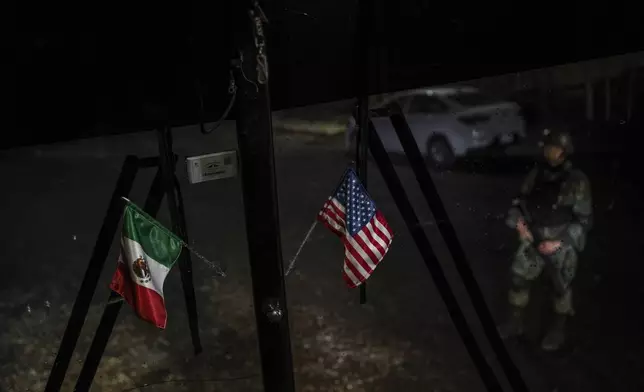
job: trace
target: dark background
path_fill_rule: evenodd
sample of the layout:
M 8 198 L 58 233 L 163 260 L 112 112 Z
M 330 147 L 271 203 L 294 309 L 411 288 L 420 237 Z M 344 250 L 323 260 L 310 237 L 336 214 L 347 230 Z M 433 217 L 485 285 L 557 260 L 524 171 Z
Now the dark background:
M 248 21 L 243 10 L 233 11 L 227 1 L 161 4 L 149 1 L 43 5 L 22 1 L 16 18 L 1 12 L 13 30 L 0 38 L 5 56 L 2 89 L 6 113 L 0 147 L 80 139 L 84 140 L 0 151 L 0 176 L 9 191 L 0 192 L 0 214 L 6 222 L 0 253 L 4 262 L 0 298 L 0 377 L 6 390 L 43 389 L 125 155 L 153 156 L 159 152 L 153 133 L 139 132 L 164 117 L 175 125 L 198 122 L 195 79 L 201 82 L 210 121 L 219 117 L 227 103 L 228 61 L 234 54 L 233 35 Z M 342 352 L 349 355 L 340 372 L 358 380 L 374 378 L 362 391 L 426 391 L 428 384 L 445 391 L 482 390 L 478 378 L 374 162 L 370 162 L 368 189 L 397 233 L 397 243 L 369 282 L 369 307 L 358 307 L 358 293 L 344 289 L 340 277 L 341 243 L 319 227 L 287 283 L 297 387 L 344 388 L 328 370 Z M 604 80 L 595 80 L 595 123 L 586 121 L 584 88 L 574 95 L 558 90 L 544 100 L 573 126 L 577 124 L 575 164 L 584 169 L 592 182 L 596 223 L 579 269 L 575 294 L 579 314 L 570 325 L 571 348 L 557 359 L 538 354 L 540 318 L 529 319 L 534 331 L 526 345 L 508 345 L 525 378 L 536 391 L 613 391 L 643 391 L 644 319 L 638 311 L 644 294 L 640 251 L 642 211 L 641 138 L 642 70 L 635 70 L 633 120 L 623 121 L 628 76 L 611 79 L 615 109 L 610 122 L 604 122 Z M 371 92 L 404 89 L 612 55 L 641 49 L 636 10 L 618 3 L 517 3 L 399 2 L 378 2 L 372 33 Z M 192 379 L 254 375 L 259 369 L 240 178 L 191 186 L 180 175 L 190 236 L 199 252 L 232 267 L 227 281 L 217 281 L 206 264 L 193 261 L 206 352 L 194 359 L 186 329 L 179 275 L 175 272 L 166 285 L 170 323 L 164 337 L 136 318 L 131 310 L 123 311 L 95 383 L 102 391 L 115 391 L 172 377 Z M 536 144 L 544 119 L 540 94 L 523 90 L 530 139 L 514 153 L 474 156 L 446 173 L 431 173 L 497 323 L 504 317 L 510 262 L 517 242 L 503 222 L 509 203 L 536 158 L 527 147 Z M 269 19 L 271 90 L 274 110 L 355 96 L 354 74 L 356 2 L 263 2 Z M 343 135 L 318 137 L 274 132 L 281 229 L 285 260 L 295 254 L 317 212 L 353 156 L 345 156 Z M 471 308 L 411 169 L 402 162 L 396 168 L 467 313 Z M 194 127 L 174 131 L 176 154 L 185 157 L 237 148 L 235 126 L 229 123 L 205 137 Z M 67 381 L 70 389 L 101 315 L 118 248 L 113 246 Z M 155 172 L 143 170 L 131 200 L 142 202 Z M 204 383 L 168 384 L 164 390 L 208 391 L 212 385 Z M 225 390 L 254 390 L 242 384 L 224 384 Z M 131 134 L 102 138 L 90 136 L 126 132 Z M 166 225 L 170 218 L 163 212 L 159 220 Z M 260 389 L 260 376 L 250 380 Z
M 4 42 L 9 69 L 6 93 L 10 120 L 0 147 L 49 142 L 152 127 L 160 118 L 176 125 L 198 122 L 197 87 L 202 89 L 209 121 L 217 119 L 227 104 L 228 62 L 235 55 L 234 36 L 249 21 L 237 1 L 200 1 L 167 3 L 118 1 L 106 3 L 77 3 L 69 5 L 20 2 L 13 29 Z M 372 93 L 448 82 L 624 53 L 641 48 L 642 33 L 632 4 L 618 2 L 589 4 L 585 2 L 536 2 L 519 5 L 508 1 L 478 3 L 474 2 L 378 1 L 372 19 L 370 71 Z M 284 0 L 262 2 L 269 21 L 269 57 L 273 108 L 278 109 L 346 98 L 355 95 L 354 75 L 357 2 L 322 2 Z

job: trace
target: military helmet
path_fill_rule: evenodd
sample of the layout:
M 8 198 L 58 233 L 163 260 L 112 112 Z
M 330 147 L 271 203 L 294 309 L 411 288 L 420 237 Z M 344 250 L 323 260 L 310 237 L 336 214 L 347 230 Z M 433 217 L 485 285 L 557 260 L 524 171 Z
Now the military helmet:
M 543 131 L 543 139 L 541 145 L 544 146 L 548 145 L 561 147 L 564 151 L 567 156 L 571 155 L 575 151 L 572 142 L 572 137 L 568 131 L 559 127 L 553 127 L 551 128 L 545 128 Z

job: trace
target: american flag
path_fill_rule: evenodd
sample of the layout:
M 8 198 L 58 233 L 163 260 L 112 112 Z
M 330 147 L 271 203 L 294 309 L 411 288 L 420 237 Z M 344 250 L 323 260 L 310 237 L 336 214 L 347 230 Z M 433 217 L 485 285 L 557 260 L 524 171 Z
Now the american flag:
M 343 275 L 345 281 L 350 288 L 357 287 L 370 276 L 389 250 L 393 237 L 393 233 L 384 217 L 380 212 L 353 170 L 348 168 L 340 185 L 335 192 L 326 202 L 318 215 L 318 219 L 322 222 L 333 232 L 341 238 L 345 248 Z

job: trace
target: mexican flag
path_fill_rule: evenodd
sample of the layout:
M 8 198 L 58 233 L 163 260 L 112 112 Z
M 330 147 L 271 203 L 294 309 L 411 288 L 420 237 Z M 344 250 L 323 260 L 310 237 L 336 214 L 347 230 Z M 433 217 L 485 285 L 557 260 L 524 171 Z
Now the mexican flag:
M 167 315 L 164 302 L 163 287 L 166 277 L 182 251 L 182 241 L 176 236 L 132 203 L 128 202 L 125 208 L 121 242 L 121 253 L 118 261 L 118 265 L 110 286 L 112 290 L 121 295 L 135 310 L 139 317 L 154 324 L 161 329 L 166 327 Z

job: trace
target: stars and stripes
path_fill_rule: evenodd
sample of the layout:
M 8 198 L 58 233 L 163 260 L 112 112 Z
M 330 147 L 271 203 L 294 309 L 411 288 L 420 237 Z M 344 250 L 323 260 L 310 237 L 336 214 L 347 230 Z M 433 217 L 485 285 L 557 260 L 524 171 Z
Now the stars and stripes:
M 348 286 L 352 288 L 358 286 L 370 276 L 389 250 L 393 237 L 393 233 L 384 217 L 380 212 L 353 170 L 348 168 L 340 185 L 332 196 L 326 201 L 317 218 L 342 239 L 345 249 L 343 276 Z

